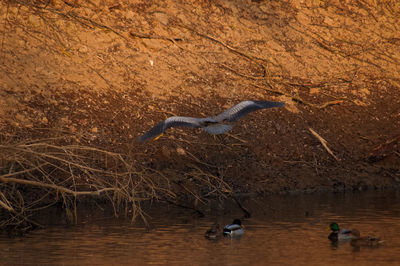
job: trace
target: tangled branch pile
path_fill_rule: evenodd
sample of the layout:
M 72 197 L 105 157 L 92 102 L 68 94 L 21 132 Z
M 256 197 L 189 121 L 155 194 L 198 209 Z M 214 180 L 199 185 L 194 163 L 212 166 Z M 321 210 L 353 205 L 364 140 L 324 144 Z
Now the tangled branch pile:
M 2 206 L 0 227 L 29 228 L 37 224 L 29 218 L 40 210 L 58 204 L 62 204 L 70 221 L 75 221 L 77 204 L 80 200 L 84 201 L 91 197 L 99 199 L 106 199 L 113 207 L 116 214 L 122 211 L 126 214 L 131 213 L 131 218 L 141 217 L 145 223 L 146 218 L 141 206 L 142 201 L 155 200 L 162 200 L 175 203 L 179 197 L 174 191 L 171 179 L 153 169 L 142 166 L 139 170 L 133 159 L 120 154 L 80 144 L 76 136 L 68 135 L 63 137 L 14 142 L 10 140 L 5 143 L 6 137 L 2 136 L 2 142 L 0 146 L 0 206 Z M 203 187 L 205 185 L 210 187 L 211 191 L 222 191 L 215 186 L 223 186 L 225 192 L 231 191 L 229 186 L 217 177 L 214 181 L 210 175 L 205 176 L 200 174 L 191 176 L 193 182 Z M 188 188 L 187 192 L 196 194 Z

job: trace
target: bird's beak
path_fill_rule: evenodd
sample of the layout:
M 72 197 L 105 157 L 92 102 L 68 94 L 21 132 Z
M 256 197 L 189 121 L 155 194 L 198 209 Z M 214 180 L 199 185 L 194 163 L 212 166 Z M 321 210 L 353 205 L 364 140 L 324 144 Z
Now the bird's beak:
M 161 134 L 154 138 L 153 141 L 156 141 L 163 136 L 163 133 L 161 133 Z

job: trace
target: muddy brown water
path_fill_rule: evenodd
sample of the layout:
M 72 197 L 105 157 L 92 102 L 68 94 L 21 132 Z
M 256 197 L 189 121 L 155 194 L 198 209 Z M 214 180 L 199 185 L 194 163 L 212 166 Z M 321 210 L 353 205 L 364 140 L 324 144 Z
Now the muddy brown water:
M 98 214 L 87 215 L 75 226 L 48 225 L 45 229 L 35 231 L 23 237 L 10 239 L 4 236 L 0 238 L 0 265 L 181 265 L 400 265 L 400 190 L 387 192 L 369 192 L 336 194 L 330 193 L 321 193 L 309 195 L 290 195 L 243 199 L 242 203 L 251 211 L 253 217 L 242 220 L 246 227 L 246 233 L 240 240 L 224 238 L 218 241 L 209 241 L 204 238 L 204 233 L 213 222 L 228 223 L 234 218 L 243 215 L 233 203 L 215 203 L 222 209 L 214 208 L 207 211 L 206 218 L 197 218 L 186 211 L 169 208 L 149 212 L 152 229 L 148 230 L 140 225 L 132 225 L 127 220 L 108 219 Z M 333 220 L 348 228 L 357 228 L 363 233 L 381 237 L 385 241 L 381 247 L 355 249 L 348 243 L 331 244 L 327 237 L 329 233 L 328 226 Z

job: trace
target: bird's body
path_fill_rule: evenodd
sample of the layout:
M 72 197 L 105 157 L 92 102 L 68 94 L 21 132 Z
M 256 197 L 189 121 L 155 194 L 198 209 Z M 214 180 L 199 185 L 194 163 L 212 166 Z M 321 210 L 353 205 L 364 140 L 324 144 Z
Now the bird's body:
M 210 240 L 217 240 L 223 236 L 222 231 L 218 223 L 214 223 L 211 228 L 205 232 L 205 238 L 209 239 Z
M 368 236 L 362 237 L 360 236 L 360 232 L 356 229 L 354 229 L 352 230 L 353 238 L 350 243 L 353 247 L 377 247 L 383 243 L 383 242 L 380 238 L 376 237 Z
M 245 232 L 245 231 L 242 226 L 241 222 L 239 219 L 235 219 L 232 224 L 226 225 L 223 230 L 223 235 L 225 236 L 234 237 L 238 237 L 242 236 Z
M 339 225 L 336 223 L 331 223 L 330 226 L 330 228 L 332 231 L 330 235 L 327 237 L 333 242 L 350 240 L 353 238 L 352 231 L 344 228 L 339 228 Z
M 159 123 L 143 135 L 139 137 L 139 141 L 143 142 L 149 139 L 157 137 L 171 127 L 184 127 L 201 128 L 210 134 L 222 134 L 232 129 L 232 125 L 230 123 L 234 122 L 251 112 L 262 109 L 285 106 L 283 102 L 257 101 L 243 101 L 214 117 L 198 118 L 192 117 L 174 116 L 170 117 Z

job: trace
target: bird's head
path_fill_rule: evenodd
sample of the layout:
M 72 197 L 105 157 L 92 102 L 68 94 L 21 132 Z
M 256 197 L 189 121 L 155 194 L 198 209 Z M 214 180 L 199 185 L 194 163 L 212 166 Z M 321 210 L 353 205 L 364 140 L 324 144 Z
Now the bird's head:
M 340 230 L 339 225 L 335 222 L 334 222 L 330 224 L 330 229 L 333 231 L 339 231 Z
M 242 225 L 241 222 L 241 220 L 239 219 L 234 219 L 232 224 Z

